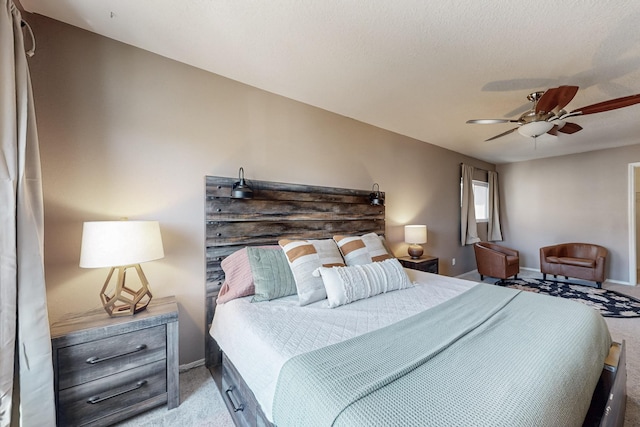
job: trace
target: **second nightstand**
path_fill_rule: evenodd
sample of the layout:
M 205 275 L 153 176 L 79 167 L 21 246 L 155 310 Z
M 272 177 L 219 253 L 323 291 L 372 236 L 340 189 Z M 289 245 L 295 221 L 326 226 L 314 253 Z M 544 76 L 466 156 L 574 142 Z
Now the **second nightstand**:
M 438 274 L 438 257 L 426 256 L 418 259 L 413 259 L 409 257 L 405 257 L 397 258 L 404 267 L 412 269 L 431 273 Z

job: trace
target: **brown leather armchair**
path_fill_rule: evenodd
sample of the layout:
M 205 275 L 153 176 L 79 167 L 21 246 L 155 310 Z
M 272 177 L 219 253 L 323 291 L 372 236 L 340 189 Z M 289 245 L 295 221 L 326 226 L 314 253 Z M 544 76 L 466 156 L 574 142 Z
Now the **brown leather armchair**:
M 605 279 L 605 264 L 608 252 L 606 248 L 595 244 L 579 243 L 564 243 L 540 248 L 540 270 L 543 275 L 543 280 L 546 279 L 546 274 L 553 274 L 555 279 L 558 275 L 565 276 L 565 280 L 570 277 L 597 282 L 596 283 L 599 289 Z
M 479 242 L 474 245 L 474 249 L 478 271 L 482 280 L 484 280 L 484 276 L 506 279 L 512 276 L 516 278 L 519 271 L 519 251 L 488 242 Z

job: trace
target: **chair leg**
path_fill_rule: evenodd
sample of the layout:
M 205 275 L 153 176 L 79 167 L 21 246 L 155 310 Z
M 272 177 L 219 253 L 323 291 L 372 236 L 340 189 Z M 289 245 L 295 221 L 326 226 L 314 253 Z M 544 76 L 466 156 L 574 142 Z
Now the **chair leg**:
M 484 277 L 481 273 L 480 275 L 481 281 L 485 280 L 484 279 Z
M 516 273 L 514 276 L 514 279 L 518 279 L 518 275 Z
M 553 277 L 554 275 L 554 279 L 557 279 L 557 275 L 554 274 Z
M 602 286 L 602 282 L 596 282 L 597 286 L 597 288 L 601 288 Z
M 546 275 L 548 274 L 544 273 L 543 274 L 543 280 L 546 280 Z
M 568 280 L 569 279 L 568 276 L 565 276 L 565 280 Z

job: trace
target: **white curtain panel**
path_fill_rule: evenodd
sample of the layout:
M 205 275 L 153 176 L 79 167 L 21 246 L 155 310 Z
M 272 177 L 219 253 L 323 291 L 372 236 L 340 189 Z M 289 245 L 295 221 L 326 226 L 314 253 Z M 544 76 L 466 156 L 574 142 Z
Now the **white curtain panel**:
M 461 245 L 463 246 L 472 244 L 480 241 L 478 236 L 476 219 L 475 214 L 475 208 L 473 190 L 472 184 L 474 171 L 474 167 L 469 165 L 461 164 L 462 184 L 461 220 Z
M 0 182 L 0 412 L 0 426 L 55 426 L 55 414 L 51 349 L 44 277 L 43 248 L 43 202 L 39 151 L 32 91 L 21 26 L 22 19 L 19 11 L 11 0 L 0 0 L 2 4 L 0 12 L 0 131 L 1 135 Z
M 499 191 L 498 176 L 497 172 L 491 171 L 488 172 L 489 190 L 489 202 L 488 241 L 502 241 L 503 239 L 501 232 L 499 209 Z

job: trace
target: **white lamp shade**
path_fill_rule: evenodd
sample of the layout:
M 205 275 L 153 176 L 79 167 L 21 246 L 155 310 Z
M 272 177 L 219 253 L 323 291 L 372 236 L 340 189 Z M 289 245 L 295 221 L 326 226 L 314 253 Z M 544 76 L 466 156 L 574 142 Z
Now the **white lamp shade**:
M 528 137 L 537 137 L 547 132 L 553 128 L 553 124 L 549 122 L 545 121 L 535 121 L 520 126 L 517 131 L 522 135 Z
M 84 222 L 83 229 L 80 262 L 80 268 L 96 268 L 132 265 L 163 258 L 164 254 L 159 224 L 157 221 L 98 221 L 94 222 Z
M 427 230 L 426 225 L 406 225 L 404 229 L 405 242 L 413 244 L 422 244 L 427 242 Z

